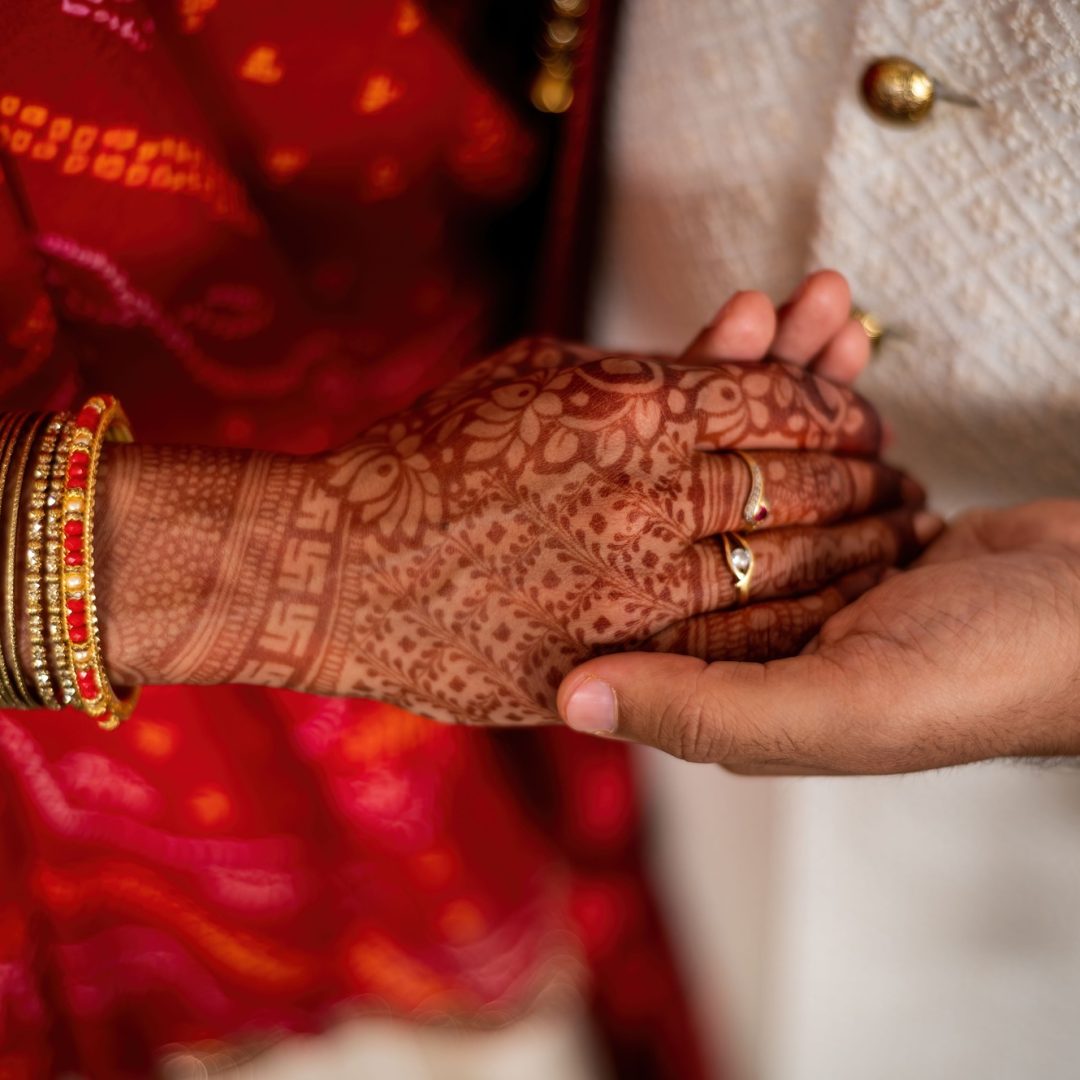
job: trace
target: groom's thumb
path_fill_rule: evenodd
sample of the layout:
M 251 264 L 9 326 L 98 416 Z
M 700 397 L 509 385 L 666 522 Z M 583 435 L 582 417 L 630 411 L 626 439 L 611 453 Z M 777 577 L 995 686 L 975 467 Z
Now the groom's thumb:
M 721 764 L 740 771 L 832 770 L 822 754 L 835 749 L 835 731 L 851 708 L 850 695 L 834 667 L 811 654 L 765 664 L 730 662 L 709 663 L 692 657 L 651 653 L 628 653 L 604 656 L 585 662 L 565 677 L 557 696 L 558 714 L 570 728 L 595 734 L 613 735 L 659 748 L 686 760 Z

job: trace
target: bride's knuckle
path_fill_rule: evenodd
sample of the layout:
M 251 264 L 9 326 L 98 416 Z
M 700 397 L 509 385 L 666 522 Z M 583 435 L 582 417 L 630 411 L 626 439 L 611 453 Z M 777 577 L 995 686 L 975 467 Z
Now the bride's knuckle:
M 811 533 L 794 529 L 787 538 L 783 546 L 781 563 L 787 571 L 787 575 L 801 579 L 815 575 L 820 568 L 824 553 L 822 546 L 816 543 Z

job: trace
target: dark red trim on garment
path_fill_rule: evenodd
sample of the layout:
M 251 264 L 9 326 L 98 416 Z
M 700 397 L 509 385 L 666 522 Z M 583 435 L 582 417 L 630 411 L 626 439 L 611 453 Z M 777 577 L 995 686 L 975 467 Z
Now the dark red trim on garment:
M 599 237 L 600 215 L 599 210 L 603 187 L 606 103 L 614 56 L 615 35 L 621 0 L 593 0 L 582 19 L 583 39 L 575 54 L 574 101 L 567 113 L 558 118 L 556 160 L 551 187 L 550 210 L 542 248 L 536 300 L 531 323 L 534 331 L 578 338 L 583 335 L 588 306 L 593 262 Z

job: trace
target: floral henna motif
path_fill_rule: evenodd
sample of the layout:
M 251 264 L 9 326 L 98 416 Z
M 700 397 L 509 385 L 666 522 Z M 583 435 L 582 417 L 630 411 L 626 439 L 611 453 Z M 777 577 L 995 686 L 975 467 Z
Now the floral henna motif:
M 876 419 L 854 396 L 779 365 L 687 367 L 639 357 L 613 356 L 543 341 L 521 343 L 423 401 L 412 412 L 375 427 L 362 441 L 326 458 L 329 490 L 340 492 L 348 513 L 363 526 L 350 532 L 347 565 L 365 577 L 369 601 L 353 622 L 353 661 L 310 672 L 314 688 L 331 693 L 374 693 L 441 719 L 508 723 L 549 719 L 555 689 L 567 668 L 591 653 L 639 642 L 701 609 L 697 564 L 683 556 L 706 517 L 705 496 L 690 468 L 700 448 L 833 446 L 866 453 L 876 447 Z M 730 482 L 710 492 L 736 512 L 744 495 Z
M 249 682 L 337 695 L 374 696 L 444 721 L 508 724 L 551 720 L 556 687 L 569 667 L 598 652 L 645 643 L 716 606 L 716 575 L 703 565 L 697 540 L 739 518 L 747 487 L 746 466 L 733 456 L 706 453 L 739 447 L 789 452 L 767 456 L 770 497 L 787 522 L 815 521 L 814 498 L 827 490 L 832 520 L 897 501 L 898 484 L 883 467 L 830 454 L 871 455 L 878 448 L 879 424 L 869 407 L 848 390 L 821 382 L 802 370 L 774 363 L 695 366 L 530 340 L 491 358 L 336 452 L 308 459 L 163 447 L 126 450 L 114 457 L 105 480 L 114 513 L 101 552 L 111 621 L 130 626 L 105 645 L 123 674 L 142 681 Z M 138 522 L 150 521 L 173 538 L 165 548 L 191 575 L 166 569 Z M 789 650 L 798 647 L 822 604 L 807 600 L 790 620 Z M 792 565 L 779 595 L 812 592 L 829 584 Z M 836 573 L 859 567 L 859 539 L 848 537 Z M 866 529 L 865 565 L 885 549 L 877 527 Z M 168 612 L 174 615 L 171 631 L 160 628 Z M 783 633 L 768 639 L 784 652 Z

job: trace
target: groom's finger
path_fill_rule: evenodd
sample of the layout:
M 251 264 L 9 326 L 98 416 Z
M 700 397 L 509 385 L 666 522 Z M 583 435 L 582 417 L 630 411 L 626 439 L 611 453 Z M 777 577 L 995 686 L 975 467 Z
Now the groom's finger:
M 866 714 L 854 705 L 857 692 L 835 666 L 815 654 L 761 664 L 738 662 L 711 663 L 681 655 L 626 653 L 595 658 L 576 668 L 564 681 L 558 693 L 558 712 L 568 726 L 581 731 L 616 736 L 655 747 L 689 761 L 719 764 L 742 772 L 777 767 L 789 770 L 834 771 L 838 745 L 842 752 L 848 718 Z
M 853 318 L 848 320 L 825 347 L 820 355 L 812 364 L 812 370 L 817 374 L 832 381 L 849 384 L 856 380 L 869 363 L 871 352 L 871 343 L 863 324 Z
M 759 291 L 745 291 L 736 293 L 724 304 L 711 323 L 702 330 L 680 358 L 689 362 L 707 362 L 712 360 L 753 361 L 763 359 L 772 341 L 776 327 L 776 313 L 772 303 L 764 293 Z
M 776 335 L 770 351 L 773 357 L 803 366 L 814 359 L 845 326 L 851 307 L 851 292 L 845 277 L 835 270 L 824 269 L 813 273 L 806 277 L 790 300 L 779 309 Z

